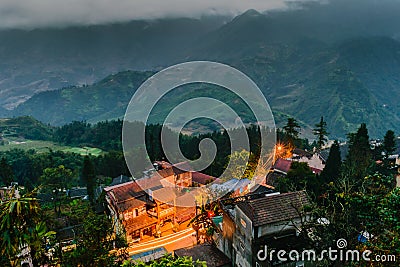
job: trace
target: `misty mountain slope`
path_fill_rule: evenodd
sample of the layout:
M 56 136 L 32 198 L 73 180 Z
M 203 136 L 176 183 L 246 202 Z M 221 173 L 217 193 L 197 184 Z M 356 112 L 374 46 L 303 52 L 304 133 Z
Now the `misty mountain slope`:
M 153 74 L 153 72 L 147 72 L 127 71 L 112 75 L 107 77 L 99 82 L 89 86 L 77 87 L 71 87 L 58 90 L 39 93 L 24 103 L 20 105 L 12 112 L 14 116 L 30 115 L 41 121 L 55 125 L 61 125 L 75 120 L 93 122 L 109 119 L 115 119 L 123 116 L 130 99 L 138 87 L 149 77 Z
M 124 114 L 126 105 L 139 83 L 147 77 L 143 70 L 156 71 L 173 64 L 190 60 L 212 60 L 229 64 L 250 76 L 259 86 L 277 115 L 278 124 L 282 124 L 287 116 L 294 116 L 310 129 L 323 115 L 327 120 L 331 136 L 344 137 L 347 132 L 355 130 L 360 123 L 367 122 L 372 136 L 379 137 L 389 128 L 400 132 L 399 120 L 400 114 L 400 52 L 399 48 L 400 2 L 392 0 L 383 0 L 379 2 L 372 0 L 334 0 L 329 2 L 300 4 L 292 3 L 290 9 L 263 13 L 250 10 L 232 19 L 221 16 L 213 16 L 200 19 L 165 19 L 93 26 L 78 26 L 61 29 L 0 30 L 0 106 L 10 109 L 20 104 L 15 110 L 0 110 L 5 116 L 32 115 L 45 122 L 60 124 L 74 120 L 95 121 L 120 117 Z M 115 75 L 112 82 L 110 77 L 100 81 L 103 77 L 129 69 L 140 70 Z M 176 101 L 183 100 L 189 93 L 182 91 L 174 96 Z M 29 99 L 34 93 L 71 86 L 78 86 L 52 92 L 40 93 Z M 93 84 L 86 87 L 80 85 Z
M 265 55 L 234 62 L 234 65 L 255 80 L 263 92 L 274 111 L 292 115 L 312 126 L 318 122 L 320 116 L 324 116 L 328 123 L 332 136 L 342 136 L 349 131 L 353 131 L 363 122 L 368 123 L 372 136 L 380 137 L 386 129 L 398 129 L 399 116 L 395 108 L 391 109 L 381 103 L 382 98 L 389 98 L 395 96 L 386 86 L 390 85 L 395 87 L 400 85 L 395 75 L 387 79 L 379 81 L 381 91 L 378 96 L 369 79 L 380 79 L 379 73 L 363 75 L 362 66 L 358 69 L 348 62 L 356 61 L 358 57 L 366 52 L 356 53 L 354 59 L 351 52 L 346 57 L 347 61 L 341 60 L 344 56 L 343 48 L 347 42 L 337 46 L 318 45 L 316 41 L 304 40 L 300 46 L 288 46 L 284 49 L 276 50 L 276 54 L 272 57 Z M 375 38 L 359 39 L 366 42 L 365 49 L 373 49 Z M 391 49 L 387 47 L 386 53 L 390 55 L 397 52 L 397 42 L 390 39 L 389 42 L 394 42 Z M 370 64 L 379 66 L 382 59 L 379 55 L 376 59 L 372 58 Z M 391 64 L 391 73 L 400 71 L 400 66 Z
M 367 84 L 371 91 L 376 97 L 381 105 L 385 105 L 386 108 L 392 111 L 397 110 L 396 116 L 399 116 L 400 105 L 399 101 L 400 97 L 400 76 L 399 72 L 400 66 L 400 43 L 390 38 L 384 37 L 378 37 L 374 38 L 353 40 L 343 43 L 339 48 L 338 61 L 346 65 L 350 68 Z
M 350 64 L 339 60 L 343 46 L 317 46 L 318 42 L 308 41 L 301 42 L 306 47 L 287 46 L 271 52 L 271 54 L 248 58 L 232 63 L 232 65 L 245 73 L 254 80 L 263 92 L 272 109 L 276 116 L 278 126 L 282 126 L 288 116 L 293 116 L 304 123 L 305 128 L 312 129 L 315 123 L 319 122 L 320 116 L 324 116 L 329 128 L 330 136 L 344 138 L 345 134 L 356 130 L 360 123 L 367 122 L 371 136 L 378 137 L 382 136 L 387 129 L 400 130 L 400 119 L 387 108 L 382 105 L 374 92 L 359 74 L 349 68 Z M 74 120 L 86 120 L 90 122 L 122 117 L 130 99 L 137 88 L 153 72 L 136 72 L 129 71 L 112 75 L 97 83 L 86 87 L 74 87 L 51 92 L 40 93 L 19 106 L 13 113 L 17 115 L 32 115 L 45 122 L 58 125 Z M 175 91 L 163 101 L 154 111 L 151 117 L 156 123 L 161 123 L 166 114 L 179 103 L 196 96 L 203 96 L 202 91 L 194 92 L 183 87 Z M 242 117 L 248 117 L 245 109 L 240 106 L 233 97 L 221 89 L 213 88 L 211 94 L 222 101 L 237 107 Z M 351 54 L 347 58 L 348 62 L 352 60 Z
M 155 69 L 181 61 L 183 51 L 193 43 L 200 36 L 222 25 L 227 18 L 219 16 L 196 19 L 185 18 L 173 19 L 164 19 L 149 21 L 133 21 L 128 23 L 75 27 L 59 29 L 11 30 L 0 30 L 0 106 L 10 109 L 25 101 L 35 93 L 48 90 L 53 90 L 71 85 L 90 84 L 110 74 L 129 69 L 136 69 L 140 70 Z

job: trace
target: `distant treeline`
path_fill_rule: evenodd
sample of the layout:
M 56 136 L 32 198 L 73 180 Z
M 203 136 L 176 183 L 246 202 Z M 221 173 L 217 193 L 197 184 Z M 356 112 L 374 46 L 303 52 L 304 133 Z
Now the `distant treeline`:
M 73 122 L 57 129 L 54 133 L 54 141 L 67 145 L 76 146 L 92 146 L 101 148 L 106 151 L 122 151 L 122 128 L 123 122 L 119 120 L 101 122 L 92 125 L 85 122 Z M 231 151 L 230 139 L 228 135 L 227 131 L 213 131 L 215 132 L 196 135 L 187 135 L 179 134 L 179 143 L 181 151 L 185 157 L 192 160 L 200 157 L 199 145 L 201 140 L 208 138 L 214 141 L 217 148 L 217 153 L 213 163 L 203 172 L 216 176 L 220 175 L 227 165 Z M 161 144 L 161 135 L 162 125 L 157 124 L 153 125 L 147 125 L 144 130 L 144 123 L 133 122 L 126 125 L 126 127 L 130 127 L 131 131 L 139 135 L 141 131 L 145 130 L 147 153 L 151 161 L 167 159 Z M 260 147 L 260 135 L 259 128 L 255 126 L 251 126 L 247 128 L 250 147 L 250 152 L 254 155 L 258 156 Z M 132 146 L 140 150 L 142 144 L 138 143 Z M 171 137 L 176 133 L 170 131 L 166 134 Z M 139 176 L 142 170 L 138 170 L 135 176 Z M 132 160 L 143 160 L 135 158 Z
M 127 176 L 131 175 L 126 164 L 121 141 L 123 121 L 119 120 L 114 120 L 90 124 L 86 122 L 73 122 L 58 128 L 48 127 L 39 128 L 47 133 L 47 138 L 36 138 L 44 135 L 36 135 L 31 139 L 50 140 L 64 145 L 75 146 L 86 146 L 99 147 L 107 152 L 98 157 L 91 156 L 97 176 L 110 177 L 115 177 L 122 174 Z M 50 150 L 43 153 L 36 153 L 34 149 L 26 151 L 18 149 L 14 149 L 4 152 L 0 152 L 0 159 L 4 159 L 4 163 L 12 168 L 12 178 L 1 178 L 4 174 L 0 174 L 0 184 L 6 185 L 12 180 L 28 186 L 33 187 L 39 184 L 39 178 L 46 168 L 52 168 L 62 165 L 72 170 L 75 178 L 70 181 L 70 186 L 79 186 L 83 157 L 77 154 Z M 201 140 L 208 138 L 214 141 L 217 148 L 217 153 L 213 162 L 204 172 L 210 175 L 219 176 L 224 170 L 228 162 L 231 151 L 230 139 L 226 131 L 216 132 L 192 136 L 180 134 L 179 139 L 180 148 L 185 157 L 189 159 L 196 159 L 200 157 L 199 145 Z M 147 154 L 151 161 L 167 159 L 161 144 L 161 133 L 162 125 L 149 125 L 145 127 Z M 251 125 L 247 130 L 252 158 L 256 160 L 259 153 L 260 143 L 259 128 Z M 127 125 L 134 131 L 141 131 L 145 128 L 143 123 L 134 122 Z M 136 177 L 140 177 L 147 166 L 143 165 L 143 169 L 138 169 L 132 174 Z M 144 148 L 142 144 L 137 144 L 136 149 Z M 19 136 L 24 136 L 23 131 L 19 131 Z M 174 132 L 170 131 L 167 135 L 172 136 Z M 135 157 L 134 160 L 142 160 Z
M 121 138 L 122 130 L 122 120 L 113 120 L 109 121 L 99 122 L 93 125 L 86 122 L 75 121 L 60 127 L 55 130 L 53 134 L 53 141 L 63 144 L 73 146 L 82 146 L 86 145 L 100 148 L 107 151 L 116 150 L 121 150 L 122 148 Z

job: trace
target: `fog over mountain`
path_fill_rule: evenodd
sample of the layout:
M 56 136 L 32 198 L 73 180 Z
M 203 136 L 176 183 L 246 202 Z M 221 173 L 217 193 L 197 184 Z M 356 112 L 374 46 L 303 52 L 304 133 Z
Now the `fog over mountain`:
M 173 64 L 190 60 L 212 60 L 229 64 L 243 71 L 254 79 L 263 91 L 278 117 L 294 116 L 305 124 L 312 127 L 322 115 L 327 116 L 335 134 L 342 135 L 355 128 L 357 124 L 365 121 L 373 125 L 372 133 L 378 135 L 388 127 L 395 128 L 400 124 L 400 81 L 398 77 L 400 72 L 400 0 L 267 1 L 263 0 L 241 1 L 189 1 L 162 1 L 85 1 L 7 0 L 0 3 L 0 116 L 31 115 L 45 115 L 35 113 L 38 103 L 42 103 L 40 92 L 76 85 L 92 84 L 111 74 L 126 70 L 147 71 L 156 71 Z M 45 121 L 57 124 L 65 123 L 60 114 L 42 116 Z M 94 112 L 89 118 L 84 114 L 69 119 L 84 119 L 105 118 Z M 125 103 L 114 103 L 121 109 L 113 112 L 113 117 L 121 116 Z M 107 90 L 101 82 L 96 90 Z M 44 98 L 51 102 L 50 94 Z M 29 100 L 34 94 L 38 94 L 33 100 Z M 97 97 L 103 95 L 96 91 Z
M 74 25 L 88 25 L 105 24 L 119 22 L 126 22 L 133 20 L 188 17 L 189 18 L 198 18 L 204 15 L 237 15 L 249 9 L 254 9 L 262 12 L 267 10 L 286 9 L 292 4 L 284 0 L 248 0 L 244 1 L 238 0 L 208 0 L 198 1 L 176 0 L 117 0 L 62 0 L 3 0 L 0 4 L 0 28 L 21 28 L 64 27 Z M 297 0 L 298 3 L 307 2 L 316 0 Z

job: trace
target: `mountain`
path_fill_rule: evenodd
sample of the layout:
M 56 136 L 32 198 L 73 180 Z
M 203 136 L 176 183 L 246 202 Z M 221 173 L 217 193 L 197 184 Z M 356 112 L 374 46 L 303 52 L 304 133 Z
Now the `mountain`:
M 72 85 L 78 85 L 91 84 L 110 74 L 129 69 L 145 70 L 150 69 L 158 69 L 162 67 L 183 60 L 182 51 L 186 50 L 199 37 L 223 24 L 226 18 L 221 16 L 211 16 L 198 19 L 184 18 L 151 20 L 153 21 L 134 21 L 127 23 L 74 27 L 59 29 L 7 30 L 0 30 L 0 107 L 11 109 L 22 103 L 38 92 L 53 90 Z
M 27 139 L 38 140 L 52 140 L 54 127 L 45 124 L 31 117 L 27 116 L 22 117 L 6 119 L 0 119 L 0 142 L 5 138 L 15 137 L 17 138 L 22 137 Z
M 260 55 L 230 63 L 250 76 L 262 90 L 274 113 L 278 126 L 283 126 L 288 116 L 295 116 L 309 134 L 322 115 L 327 122 L 331 137 L 344 138 L 345 134 L 356 130 L 360 123 L 367 123 L 372 137 L 381 137 L 389 128 L 400 132 L 399 106 L 390 107 L 381 101 L 390 99 L 395 90 L 389 91 L 382 90 L 380 94 L 387 94 L 383 98 L 377 95 L 377 91 L 367 78 L 372 79 L 373 73 L 365 76 L 358 68 L 358 53 L 348 53 L 352 43 L 361 41 L 371 54 L 380 53 L 382 46 L 389 55 L 395 55 L 398 48 L 398 42 L 388 38 L 379 39 L 380 46 L 376 45 L 376 38 L 372 37 L 328 46 L 317 42 L 304 40 L 300 45 L 276 49 L 272 55 Z M 31 115 L 44 122 L 59 125 L 75 120 L 84 120 L 92 122 L 108 119 L 122 118 L 130 99 L 140 84 L 155 72 L 127 71 L 111 75 L 92 85 L 65 88 L 60 90 L 39 93 L 12 111 L 14 116 Z M 231 105 L 246 122 L 253 121 L 246 107 L 231 93 L 221 88 L 202 85 L 201 91 L 197 85 L 178 88 L 161 100 L 151 114 L 150 118 L 153 123 L 162 123 L 164 118 L 176 105 L 194 97 L 211 96 Z M 392 73 L 400 69 L 393 61 L 378 62 L 384 70 L 393 68 Z M 380 81 L 381 89 L 387 84 L 395 84 L 397 76 L 393 75 L 391 79 Z M 371 57 L 364 64 L 374 65 L 380 57 Z M 393 51 L 386 51 L 391 47 Z
M 0 115 L 8 116 L 31 115 L 47 123 L 58 125 L 74 120 L 86 120 L 91 122 L 123 116 L 127 104 L 139 84 L 156 71 L 173 64 L 191 60 L 212 60 L 228 64 L 244 72 L 257 83 L 269 102 L 280 126 L 288 116 L 293 116 L 300 121 L 309 134 L 322 115 L 327 120 L 330 136 L 344 138 L 347 132 L 356 130 L 360 123 L 367 122 L 372 137 L 381 137 L 388 128 L 400 133 L 400 77 L 400 31 L 398 27 L 400 23 L 400 2 L 392 0 L 382 0 L 378 6 L 374 0 L 335 0 L 323 3 L 316 1 L 309 3 L 292 1 L 289 9 L 262 13 L 250 10 L 234 18 L 218 16 L 195 19 L 167 19 L 59 29 L 7 30 L 0 31 L 0 104 Z M 188 98 L 193 92 L 193 88 L 181 88 L 155 112 L 156 121 L 163 117 L 173 104 Z M 223 98 L 224 92 L 211 87 L 213 94 Z M 234 103 L 233 97 L 229 96 L 224 100 Z M 246 115 L 245 109 L 241 108 L 242 114 Z
M 149 77 L 155 73 L 151 72 L 126 71 L 113 75 L 111 75 L 93 85 L 73 86 L 57 90 L 42 92 L 35 95 L 27 101 L 18 106 L 12 113 L 15 116 L 19 116 L 30 115 L 41 121 L 55 125 L 60 125 L 68 123 L 72 121 L 82 121 L 95 122 L 103 120 L 119 118 L 123 116 L 130 99 L 138 87 Z

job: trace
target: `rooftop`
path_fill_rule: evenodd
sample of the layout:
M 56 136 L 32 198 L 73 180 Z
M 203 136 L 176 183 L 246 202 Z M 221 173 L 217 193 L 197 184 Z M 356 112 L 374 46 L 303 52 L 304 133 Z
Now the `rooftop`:
M 131 199 L 141 197 L 145 195 L 145 193 L 139 185 L 134 181 L 129 182 L 113 186 L 105 187 L 104 189 L 107 194 L 112 198 L 114 202 L 119 203 L 124 202 Z
M 299 210 L 303 208 L 305 205 L 309 205 L 310 203 L 306 195 L 305 191 L 300 191 L 296 192 L 292 192 L 274 195 L 268 195 L 264 197 L 256 199 L 252 199 L 242 202 L 238 203 L 237 206 L 252 222 L 254 226 L 259 226 L 272 223 L 277 222 L 293 219 L 299 217 Z
M 217 248 L 214 245 L 206 244 L 207 243 L 199 245 L 189 248 L 184 248 L 176 250 L 174 254 L 179 257 L 187 256 L 188 257 L 192 257 L 193 261 L 199 260 L 206 262 L 208 267 L 218 267 L 231 266 L 231 262 L 227 256 Z
M 192 171 L 192 181 L 197 183 L 200 184 L 206 185 L 207 183 L 212 182 L 217 178 L 214 177 L 209 175 L 194 171 L 193 173 Z
M 273 169 L 279 171 L 286 173 L 290 170 L 291 165 L 292 161 L 280 158 L 278 158 L 273 166 Z

